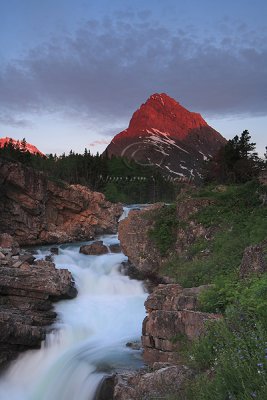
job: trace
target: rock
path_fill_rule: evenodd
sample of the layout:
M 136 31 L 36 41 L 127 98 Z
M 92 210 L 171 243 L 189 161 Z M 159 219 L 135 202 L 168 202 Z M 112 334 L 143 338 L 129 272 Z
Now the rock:
M 0 253 L 0 260 L 1 260 L 5 259 L 5 255 L 1 252 Z
M 112 400 L 113 398 L 114 389 L 115 375 L 112 375 L 108 376 L 104 376 L 101 381 L 97 391 L 94 398 L 96 400 Z
M 119 243 L 115 243 L 117 244 L 111 244 L 109 247 L 109 248 L 112 254 L 113 253 L 120 253 L 121 251 L 121 247 Z
M 165 261 L 150 238 L 148 233 L 153 223 L 153 212 L 160 209 L 165 206 L 161 203 L 160 203 L 139 211 L 134 210 L 129 213 L 128 217 L 119 223 L 119 239 L 123 253 L 128 256 L 130 263 L 129 269 L 135 270 L 135 275 L 139 275 L 140 279 L 149 279 L 158 281 L 160 265 Z
M 105 233 L 115 233 L 117 229 L 117 222 L 123 211 L 122 206 L 108 202 L 103 194 L 92 191 L 86 187 L 79 185 L 70 185 L 64 182 L 51 181 L 44 173 L 22 165 L 22 164 L 0 159 L 0 179 L 1 191 L 0 214 L 0 232 L 8 233 L 21 245 L 30 245 L 88 240 L 93 236 Z M 2 240 L 5 246 L 11 244 Z
M 106 254 L 109 252 L 107 246 L 103 244 L 103 241 L 97 241 L 95 242 L 91 243 L 93 244 L 85 245 L 81 246 L 79 252 L 86 255 L 101 255 Z
M 35 260 L 35 257 L 31 254 L 23 254 L 25 255 L 20 255 L 19 258 L 21 261 L 26 262 L 30 264 L 33 264 Z
M 51 253 L 55 255 L 58 255 L 59 253 L 59 248 L 57 247 L 51 247 L 50 250 Z
M 145 306 L 148 313 L 147 317 L 143 320 L 142 339 L 142 343 L 144 350 L 144 358 L 145 362 L 151 365 L 155 362 L 168 362 L 175 363 L 179 361 L 179 351 L 183 345 L 184 340 L 192 340 L 198 337 L 204 332 L 206 321 L 210 320 L 215 321 L 219 319 L 221 315 L 198 312 L 198 297 L 201 292 L 207 288 L 207 286 L 203 286 L 195 288 L 183 288 L 177 284 L 170 284 L 168 285 L 159 285 L 148 297 L 145 303 Z
M 151 372 L 143 371 L 135 373 L 130 373 L 122 375 L 117 375 L 115 379 L 114 395 L 113 399 L 116 400 L 151 399 L 164 398 L 168 395 L 179 394 L 184 388 L 186 382 L 192 375 L 192 371 L 187 367 L 182 365 L 178 366 L 171 365 Z
M 213 203 L 211 200 L 203 198 L 199 199 L 192 198 L 186 193 L 182 193 L 178 199 L 176 209 L 177 223 L 176 239 L 175 243 L 166 256 L 162 256 L 160 252 L 151 238 L 149 233 L 155 222 L 157 214 L 166 206 L 162 203 L 159 203 L 139 211 L 131 211 L 126 219 L 119 222 L 119 238 L 123 253 L 127 255 L 130 263 L 125 267 L 125 272 L 136 279 L 149 280 L 156 284 L 161 283 L 172 283 L 175 281 L 168 277 L 161 275 L 161 268 L 175 253 L 180 256 L 186 259 L 191 257 L 188 251 L 189 247 L 199 239 L 207 240 L 207 245 L 216 231 L 216 228 L 206 228 L 202 225 L 194 221 L 193 215 L 203 208 Z M 203 257 L 208 255 L 210 251 L 208 247 L 202 254 Z M 182 222 L 185 224 L 178 224 L 178 222 Z
M 254 274 L 261 274 L 267 271 L 267 240 L 261 244 L 256 246 L 250 246 L 245 249 L 239 271 L 239 275 L 241 279 L 246 278 Z
M 132 349 L 133 350 L 141 350 L 142 346 L 140 341 L 137 341 L 133 342 L 128 342 L 126 343 L 126 347 L 128 347 Z
M 6 233 L 2 233 L 1 235 L 0 233 L 0 247 L 3 248 L 10 248 L 10 249 L 14 248 L 18 248 L 19 246 L 16 240 L 10 235 Z
M 0 275 L 0 329 L 1 333 L 0 338 L 0 368 L 18 355 L 20 351 L 40 347 L 41 341 L 45 338 L 46 327 L 54 321 L 56 317 L 56 313 L 52 310 L 52 301 L 64 299 L 70 299 L 76 296 L 77 292 L 70 272 L 63 269 L 56 269 L 54 264 L 41 260 L 36 261 L 32 264 L 34 257 L 30 254 L 24 252 L 19 255 L 17 260 L 12 257 L 12 249 L 5 258 L 5 263 L 1 262 Z

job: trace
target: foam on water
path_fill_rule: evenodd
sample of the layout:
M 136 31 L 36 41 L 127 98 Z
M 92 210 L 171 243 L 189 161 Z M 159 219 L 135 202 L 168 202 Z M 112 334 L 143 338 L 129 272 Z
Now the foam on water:
M 106 371 L 122 368 L 133 367 L 138 367 L 142 364 L 140 353 L 129 349 L 125 345 L 127 341 L 140 339 L 142 321 L 145 315 L 144 304 L 146 296 L 141 282 L 136 281 L 120 274 L 119 269 L 120 263 L 127 259 L 122 253 L 97 256 L 87 256 L 79 253 L 79 245 L 65 245 L 60 248 L 59 255 L 54 257 L 57 268 L 67 268 L 72 272 L 79 293 L 75 299 L 62 301 L 55 305 L 58 318 L 51 333 L 47 335 L 40 350 L 33 350 L 25 353 L 13 363 L 0 380 L 0 400 L 93 400 L 97 388 Z M 104 243 L 109 244 L 119 242 L 116 235 L 103 236 Z M 47 250 L 40 250 L 38 258 L 42 258 L 47 254 Z M 125 210 L 125 217 L 129 211 Z

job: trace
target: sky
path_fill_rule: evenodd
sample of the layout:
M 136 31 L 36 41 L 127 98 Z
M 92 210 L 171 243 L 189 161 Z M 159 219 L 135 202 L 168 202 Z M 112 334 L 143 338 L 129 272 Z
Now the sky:
M 248 128 L 261 156 L 266 145 L 267 95 L 267 1 L 261 0 L 90 0 L 0 0 L 0 137 L 24 138 L 45 153 L 62 153 L 71 150 L 82 153 L 86 146 L 93 152 L 102 152 L 115 134 L 126 128 L 133 113 L 152 93 L 165 92 L 191 111 L 200 112 L 206 121 L 228 139 Z

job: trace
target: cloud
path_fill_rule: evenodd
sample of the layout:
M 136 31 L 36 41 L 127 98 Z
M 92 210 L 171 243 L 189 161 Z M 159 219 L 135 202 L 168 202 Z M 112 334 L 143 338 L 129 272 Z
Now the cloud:
M 110 142 L 110 140 L 106 140 L 102 139 L 104 140 L 96 140 L 92 142 L 87 146 L 91 147 L 95 147 L 101 145 L 108 145 Z
M 13 117 L 14 116 L 4 114 L 0 114 L 0 123 L 1 125 L 10 126 L 16 128 L 28 128 L 33 126 L 31 125 L 33 125 L 31 121 L 25 119 L 21 119 Z
M 198 36 L 196 31 L 187 30 L 179 28 L 175 31 L 150 18 L 150 13 L 135 16 L 132 12 L 125 14 L 116 14 L 112 19 L 107 17 L 102 20 L 89 20 L 73 35 L 66 35 L 63 40 L 55 38 L 49 42 L 31 50 L 25 58 L 8 63 L 0 71 L 0 95 L 1 107 L 9 115 L 49 112 L 71 113 L 82 120 L 97 120 L 104 125 L 108 121 L 127 120 L 138 105 L 154 92 L 165 92 L 174 97 L 190 110 L 203 112 L 209 116 L 237 114 L 266 115 L 267 109 L 267 57 L 266 40 L 252 32 L 244 25 L 236 27 L 236 31 L 224 21 L 219 38 L 207 33 L 206 38 Z

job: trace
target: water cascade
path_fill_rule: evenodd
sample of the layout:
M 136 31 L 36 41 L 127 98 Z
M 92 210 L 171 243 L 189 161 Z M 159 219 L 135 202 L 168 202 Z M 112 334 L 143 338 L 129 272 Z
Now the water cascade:
M 59 255 L 53 257 L 57 268 L 68 268 L 72 273 L 78 289 L 78 295 L 75 299 L 62 301 L 54 305 L 58 316 L 57 322 L 53 325 L 40 350 L 27 351 L 19 357 L 0 378 L 0 400 L 93 400 L 99 383 L 105 374 L 111 371 L 140 367 L 142 363 L 140 352 L 129 349 L 124 345 L 128 342 L 140 339 L 142 322 L 145 313 L 144 304 L 146 296 L 141 282 L 136 281 L 120 274 L 119 269 L 121 262 L 127 259 L 122 253 L 97 256 L 84 255 L 79 253 L 80 244 L 60 245 Z M 117 235 L 107 235 L 100 239 L 106 244 L 118 243 Z M 50 253 L 44 248 L 39 251 L 39 259 Z M 124 210 L 124 216 L 128 214 L 128 209 Z

